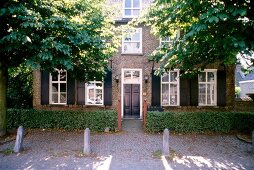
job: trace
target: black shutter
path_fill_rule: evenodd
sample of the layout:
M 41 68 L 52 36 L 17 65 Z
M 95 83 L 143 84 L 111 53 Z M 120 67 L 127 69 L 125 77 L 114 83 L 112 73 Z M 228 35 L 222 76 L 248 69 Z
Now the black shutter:
M 41 104 L 44 105 L 49 104 L 49 73 L 45 71 L 41 71 Z
M 75 79 L 67 73 L 67 104 L 75 104 Z
M 85 82 L 82 82 L 78 81 L 77 84 L 77 104 L 80 105 L 85 105 Z
M 180 106 L 189 106 L 190 104 L 190 79 L 185 77 L 180 77 Z
M 112 106 L 112 71 L 108 71 L 105 78 L 104 79 L 104 105 L 107 106 Z
M 161 80 L 160 76 L 158 76 L 154 75 L 154 69 L 152 72 L 152 100 L 151 105 L 154 106 L 161 106 L 161 89 L 160 91 L 161 87 Z
M 198 75 L 196 75 L 190 79 L 190 105 L 193 106 L 198 106 Z
M 226 104 L 226 71 L 224 70 L 218 70 L 217 73 L 217 105 L 220 106 L 225 106 Z

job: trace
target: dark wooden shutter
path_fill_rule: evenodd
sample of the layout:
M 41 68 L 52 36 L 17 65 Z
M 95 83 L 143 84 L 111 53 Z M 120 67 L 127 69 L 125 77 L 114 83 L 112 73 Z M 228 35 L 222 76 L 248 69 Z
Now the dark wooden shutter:
M 217 73 L 217 105 L 220 106 L 225 106 L 226 104 L 226 71 L 224 70 L 218 70 Z
M 107 106 L 112 106 L 112 71 L 108 71 L 105 78 L 104 79 L 104 105 Z
M 180 106 L 189 106 L 190 104 L 190 79 L 185 77 L 180 77 Z
M 75 104 L 75 79 L 67 73 L 67 104 Z
M 198 106 L 198 75 L 195 76 L 190 79 L 190 105 L 193 106 Z
M 158 76 L 154 75 L 154 71 L 152 71 L 152 100 L 151 105 L 154 106 L 161 106 L 161 80 L 160 76 Z
M 77 104 L 80 105 L 85 105 L 85 82 L 83 82 L 77 81 Z
M 44 105 L 49 104 L 49 72 L 43 71 L 41 71 L 41 104 Z

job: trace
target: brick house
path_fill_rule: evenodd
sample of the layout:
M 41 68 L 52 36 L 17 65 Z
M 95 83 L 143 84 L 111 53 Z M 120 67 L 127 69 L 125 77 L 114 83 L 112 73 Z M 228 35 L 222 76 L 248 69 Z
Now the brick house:
M 216 64 L 212 64 L 196 77 L 190 78 L 178 78 L 182 70 L 174 70 L 162 76 L 155 76 L 154 72 L 158 64 L 148 60 L 148 56 L 162 43 L 167 43 L 167 39 L 161 40 L 150 33 L 150 28 L 143 25 L 142 24 L 129 33 L 122 36 L 122 45 L 117 53 L 113 56 L 111 64 L 111 70 L 107 74 L 104 81 L 92 81 L 85 83 L 70 79 L 65 71 L 58 71 L 59 75 L 52 75 L 48 73 L 37 71 L 34 72 L 34 99 L 33 104 L 35 109 L 80 109 L 84 110 L 103 109 L 116 109 L 121 99 L 121 113 L 123 118 L 142 118 L 143 114 L 143 104 L 145 99 L 148 103 L 148 107 L 152 106 L 169 110 L 192 110 L 221 109 L 230 108 L 234 103 L 234 67 L 223 67 Z M 108 4 L 112 6 L 116 6 L 116 12 L 120 14 L 116 19 L 116 24 L 120 25 L 126 24 L 133 18 L 137 17 L 149 4 L 153 0 L 109 0 Z

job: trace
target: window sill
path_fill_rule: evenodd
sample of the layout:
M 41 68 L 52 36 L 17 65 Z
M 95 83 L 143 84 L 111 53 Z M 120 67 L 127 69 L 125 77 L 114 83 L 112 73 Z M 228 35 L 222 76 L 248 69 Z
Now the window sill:
M 219 108 L 219 106 L 213 105 L 200 105 L 202 106 L 197 106 L 197 108 Z
M 145 54 L 141 53 L 121 53 L 122 56 L 143 56 Z

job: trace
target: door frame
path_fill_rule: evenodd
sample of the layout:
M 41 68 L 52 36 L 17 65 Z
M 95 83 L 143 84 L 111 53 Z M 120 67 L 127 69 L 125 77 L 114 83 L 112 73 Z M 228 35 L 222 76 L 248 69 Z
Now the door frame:
M 142 119 L 143 107 L 142 96 L 143 92 L 142 87 L 142 79 L 143 81 L 142 69 L 132 68 L 122 68 L 121 71 L 121 102 L 122 100 L 121 105 L 121 116 L 123 119 L 124 115 L 124 84 L 139 84 L 140 86 L 140 118 L 138 119 Z M 140 75 L 139 81 L 137 82 L 124 82 L 124 72 L 127 71 L 139 71 Z

